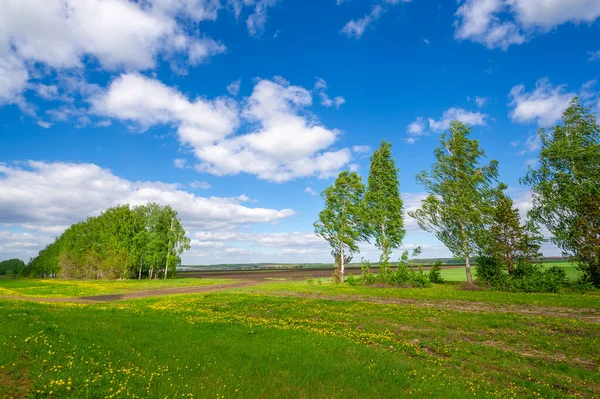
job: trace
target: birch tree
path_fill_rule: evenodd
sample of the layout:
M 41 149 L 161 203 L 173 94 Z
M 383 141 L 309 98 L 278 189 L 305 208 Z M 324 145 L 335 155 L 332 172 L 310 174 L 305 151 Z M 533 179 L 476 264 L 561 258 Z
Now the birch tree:
M 546 226 L 553 236 L 551 240 L 568 255 L 572 256 L 588 280 L 600 289 L 600 129 L 595 116 L 589 109 L 582 106 L 579 100 L 576 96 L 562 116 L 562 124 L 547 130 L 541 129 L 538 133 L 542 143 L 542 147 L 539 158 L 539 168 L 530 168 L 522 182 L 532 187 L 533 195 L 533 207 L 531 214 L 534 220 Z
M 375 240 L 375 244 L 382 252 L 380 258 L 380 272 L 385 276 L 390 271 L 389 260 L 392 251 L 400 246 L 405 235 L 404 223 L 403 204 L 400 194 L 399 188 L 398 171 L 391 153 L 391 144 L 384 140 L 371 158 L 367 189 L 364 200 L 365 224 L 369 236 Z
M 335 259 L 337 275 L 340 283 L 344 281 L 344 266 L 351 258 L 353 254 L 359 252 L 358 242 L 365 239 L 364 229 L 362 221 L 362 205 L 365 189 L 360 176 L 354 172 L 343 171 L 339 175 L 332 186 L 328 187 L 321 195 L 325 202 L 325 207 L 319 214 L 319 219 L 314 223 L 315 233 L 329 242 L 332 248 L 332 253 Z
M 493 183 L 497 181 L 498 172 L 497 161 L 493 160 L 487 165 L 480 166 L 479 162 L 486 154 L 480 147 L 478 141 L 469 138 L 471 128 L 461 122 L 453 121 L 450 126 L 449 133 L 442 134 L 439 147 L 435 149 L 436 162 L 432 167 L 431 172 L 423 171 L 415 176 L 418 182 L 424 185 L 429 194 L 423 202 L 421 208 L 408 214 L 416 219 L 421 228 L 434 234 L 455 256 L 465 259 L 467 280 L 470 285 L 473 281 L 469 259 L 478 247 L 478 241 L 485 226 L 490 224 L 495 190 Z

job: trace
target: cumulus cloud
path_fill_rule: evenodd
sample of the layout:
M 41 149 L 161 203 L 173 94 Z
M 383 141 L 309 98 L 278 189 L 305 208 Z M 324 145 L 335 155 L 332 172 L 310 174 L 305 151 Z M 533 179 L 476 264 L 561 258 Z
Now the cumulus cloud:
M 350 21 L 342 28 L 341 33 L 346 34 L 350 38 L 360 39 L 365 31 L 368 27 L 370 25 L 380 18 L 385 11 L 383 7 L 379 5 L 375 5 L 372 9 L 370 13 L 359 19 Z
M 142 1 L 120 0 L 8 0 L 0 2 L 0 105 L 17 102 L 25 90 L 35 68 L 39 65 L 45 67 L 35 69 L 35 74 L 84 68 L 90 60 L 98 63 L 102 69 L 110 71 L 141 71 L 155 68 L 159 56 L 172 64 L 174 70 L 180 71 L 190 65 L 197 65 L 227 50 L 225 45 L 200 33 L 197 27 L 199 22 L 216 19 L 223 4 L 217 0 L 148 0 Z M 266 9 L 274 4 L 276 0 L 264 0 L 254 1 L 242 0 L 241 6 L 254 6 L 254 12 L 251 17 L 256 28 L 264 25 Z M 56 98 L 58 93 L 31 86 L 43 98 Z
M 136 73 L 124 74 L 113 80 L 107 90 L 91 98 L 92 109 L 95 113 L 137 123 L 144 130 L 154 125 L 174 123 L 178 125 L 178 130 L 180 141 L 193 147 L 198 147 L 223 138 L 234 131 L 239 123 L 237 105 L 233 100 L 225 98 L 218 98 L 213 101 L 198 98 L 194 100 L 190 100 L 176 90 L 158 81 Z
M 111 171 L 92 164 L 52 163 L 29 161 L 22 167 L 0 164 L 0 225 L 19 225 L 24 228 L 59 233 L 69 225 L 83 219 L 88 215 L 96 215 L 107 208 L 121 204 L 139 205 L 154 201 L 163 204 L 168 204 L 178 211 L 186 228 L 191 229 L 224 230 L 247 224 L 276 222 L 293 215 L 294 211 L 290 209 L 251 208 L 240 204 L 251 200 L 244 195 L 233 198 L 201 197 L 180 189 L 179 185 L 156 182 L 134 182 L 114 175 Z
M 572 1 L 552 0 L 465 0 L 455 13 L 456 19 L 454 24 L 456 28 L 455 37 L 460 40 L 468 39 L 482 44 L 489 48 L 499 48 L 506 49 L 511 45 L 520 45 L 536 34 L 550 31 L 554 27 L 568 22 L 575 23 L 593 23 L 600 15 L 600 3 L 596 0 L 576 0 Z
M 216 175 L 253 174 L 262 179 L 277 182 L 315 175 L 320 178 L 332 176 L 350 161 L 352 152 L 348 149 L 326 151 L 337 140 L 340 131 L 322 126 L 313 116 L 304 114 L 304 110 L 313 103 L 310 91 L 279 78 L 258 80 L 250 97 L 245 100 L 242 109 L 232 98 L 219 98 L 212 100 L 198 98 L 191 100 L 176 90 L 157 81 L 135 73 L 128 73 L 114 80 L 105 92 L 92 98 L 93 110 L 98 114 L 136 123 L 143 129 L 158 124 L 175 124 L 181 144 L 190 146 L 200 163 L 195 167 L 199 171 Z M 236 134 L 242 122 L 253 128 L 246 134 Z
M 560 120 L 564 111 L 568 108 L 570 102 L 577 93 L 567 91 L 566 85 L 553 86 L 547 77 L 537 80 L 534 91 L 527 92 L 524 85 L 518 85 L 513 87 L 509 93 L 510 105 L 514 108 L 510 113 L 510 117 L 514 122 L 523 123 L 535 122 L 541 126 L 546 126 L 554 124 Z
M 440 132 L 449 128 L 451 121 L 457 120 L 471 126 L 486 126 L 488 115 L 478 112 L 473 112 L 460 108 L 451 108 L 443 113 L 441 119 L 437 120 L 430 118 L 428 120 L 430 130 L 434 132 Z

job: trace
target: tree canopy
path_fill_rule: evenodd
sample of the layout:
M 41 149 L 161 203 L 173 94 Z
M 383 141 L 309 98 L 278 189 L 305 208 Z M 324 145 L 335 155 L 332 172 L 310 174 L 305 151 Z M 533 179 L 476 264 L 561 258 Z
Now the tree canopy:
M 549 129 L 540 129 L 538 132 L 542 145 L 539 157 L 539 165 L 535 168 L 530 167 L 522 182 L 532 187 L 533 195 L 533 207 L 531 214 L 536 221 L 546 226 L 553 236 L 551 240 L 568 255 L 573 256 L 586 276 L 596 287 L 600 287 L 600 129 L 595 116 L 588 108 L 583 107 L 576 96 L 564 113 L 562 119 L 562 123 Z
M 358 243 L 366 238 L 362 216 L 362 203 L 364 196 L 365 188 L 360 176 L 354 172 L 342 171 L 333 184 L 324 191 L 321 196 L 325 201 L 325 207 L 319 214 L 318 220 L 314 223 L 315 233 L 329 242 L 332 248 L 332 254 L 335 258 L 338 271 L 336 275 L 342 283 L 344 279 L 344 264 L 350 261 L 353 254 L 359 251 Z
M 440 241 L 457 257 L 465 258 L 467 281 L 473 283 L 470 267 L 470 257 L 478 247 L 478 243 L 485 225 L 489 224 L 493 206 L 494 184 L 498 175 L 498 163 L 494 160 L 483 166 L 479 164 L 485 153 L 480 147 L 478 141 L 469 138 L 471 128 L 461 122 L 453 121 L 450 126 L 449 134 L 443 133 L 440 140 L 441 144 L 435 151 L 436 162 L 432 167 L 431 172 L 423 171 L 416 176 L 418 182 L 424 185 L 429 194 L 422 204 L 421 208 L 409 214 L 416 219 L 420 227 L 429 232 L 433 232 Z
M 52 243 L 39 252 L 38 256 L 31 260 L 25 270 L 24 274 L 44 277 L 59 276 L 67 278 L 95 279 L 140 278 L 145 276 L 158 278 L 160 273 L 165 278 L 169 275 L 174 275 L 181 261 L 180 256 L 189 246 L 190 240 L 186 236 L 177 213 L 169 206 L 164 206 L 154 203 L 132 208 L 128 205 L 118 206 L 107 210 L 97 217 L 88 217 L 86 221 L 80 222 L 71 226 Z
M 0 275 L 9 275 L 7 276 L 19 274 L 26 266 L 24 262 L 20 259 L 7 259 L 9 260 L 0 261 Z
M 382 270 L 386 272 L 390 256 L 392 251 L 400 246 L 405 235 L 403 205 L 399 189 L 398 171 L 391 153 L 391 144 L 384 140 L 371 158 L 367 189 L 364 200 L 364 219 L 369 236 L 375 239 L 375 244 L 382 252 L 380 262 L 383 266 Z

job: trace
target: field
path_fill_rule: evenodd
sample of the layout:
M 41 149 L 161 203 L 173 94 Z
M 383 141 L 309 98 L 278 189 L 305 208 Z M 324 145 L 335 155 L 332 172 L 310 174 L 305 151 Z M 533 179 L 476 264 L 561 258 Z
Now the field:
M 142 282 L 0 281 L 0 295 L 20 297 L 0 300 L 0 397 L 70 397 L 83 398 L 152 397 L 327 398 L 424 397 L 464 398 L 469 397 L 600 397 L 600 292 L 533 294 L 467 290 L 457 281 L 424 289 L 413 289 L 337 286 L 324 279 L 299 280 L 282 275 L 279 279 L 180 279 Z M 459 280 L 462 269 L 448 269 L 443 272 L 446 280 Z M 130 297 L 126 295 L 154 292 L 152 296 Z

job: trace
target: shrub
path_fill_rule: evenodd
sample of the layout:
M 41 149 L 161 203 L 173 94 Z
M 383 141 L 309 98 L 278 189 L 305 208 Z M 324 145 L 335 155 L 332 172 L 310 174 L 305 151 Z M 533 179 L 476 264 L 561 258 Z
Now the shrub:
M 439 284 L 444 282 L 444 281 L 441 275 L 441 267 L 440 267 L 442 263 L 439 259 L 433 265 L 428 274 L 429 281 L 432 283 L 437 283 Z

